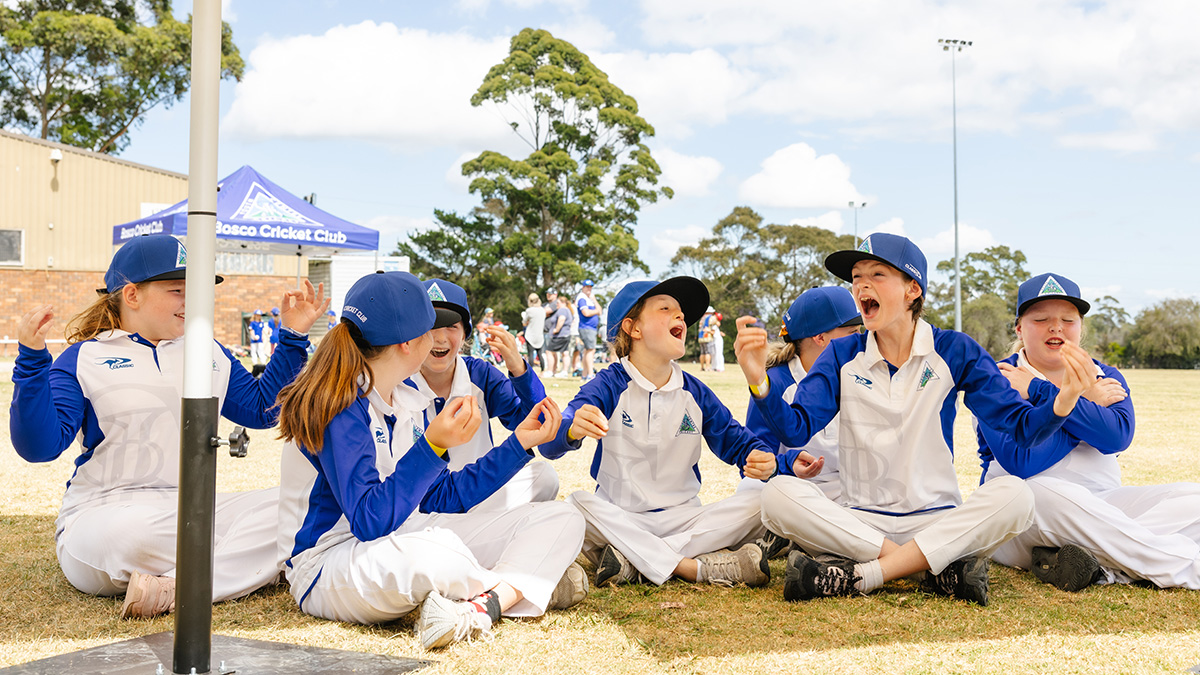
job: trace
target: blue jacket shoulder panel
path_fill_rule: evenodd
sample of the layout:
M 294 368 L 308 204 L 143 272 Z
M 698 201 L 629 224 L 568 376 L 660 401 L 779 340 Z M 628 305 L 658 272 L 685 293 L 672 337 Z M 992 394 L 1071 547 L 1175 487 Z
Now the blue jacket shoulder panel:
M 631 378 L 620 363 L 613 363 L 597 373 L 594 379 L 582 385 L 579 391 L 563 412 L 563 419 L 555 440 L 538 447 L 542 455 L 550 459 L 556 459 L 581 446 L 583 440 L 573 441 L 568 440 L 567 433 L 579 408 L 587 404 L 596 406 L 607 420 L 611 417 L 622 394 L 629 385 Z
M 858 334 L 836 339 L 818 356 L 811 370 L 797 385 L 796 394 L 790 406 L 782 399 L 783 390 L 776 390 L 772 387 L 766 397 L 759 399 L 751 397 L 752 404 L 758 406 L 763 419 L 780 442 L 791 447 L 801 447 L 808 443 L 815 434 L 825 428 L 838 413 L 840 406 L 841 367 L 865 350 L 867 334 Z

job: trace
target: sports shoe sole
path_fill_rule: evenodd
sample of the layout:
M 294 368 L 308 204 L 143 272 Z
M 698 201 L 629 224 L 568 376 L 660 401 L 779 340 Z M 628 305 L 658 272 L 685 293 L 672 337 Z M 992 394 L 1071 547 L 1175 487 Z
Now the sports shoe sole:
M 1100 565 L 1093 555 L 1081 547 L 1073 544 L 1067 544 L 1060 548 L 1055 556 L 1052 548 L 1038 547 L 1033 548 L 1034 560 L 1032 572 L 1036 578 L 1067 592 L 1077 592 L 1093 584 L 1100 573 Z

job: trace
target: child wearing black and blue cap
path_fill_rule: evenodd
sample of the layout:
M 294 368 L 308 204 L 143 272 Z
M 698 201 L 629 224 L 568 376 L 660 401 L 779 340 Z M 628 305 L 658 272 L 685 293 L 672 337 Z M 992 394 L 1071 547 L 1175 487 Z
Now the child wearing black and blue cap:
M 817 358 L 790 405 L 770 386 L 765 370 L 767 331 L 752 327 L 753 317 L 739 317 L 735 348 L 755 404 L 776 437 L 790 446 L 801 447 L 838 415 L 839 470 L 843 492 L 838 504 L 828 499 L 816 485 L 783 474 L 771 480 L 763 492 L 763 519 L 769 529 L 799 544 L 809 554 L 834 556 L 818 560 L 798 550 L 789 554 L 783 597 L 788 601 L 871 592 L 890 580 L 925 571 L 929 590 L 986 605 L 988 598 L 987 555 L 1031 524 L 1034 498 L 1021 480 L 1006 476 L 982 486 L 963 501 L 953 463 L 953 424 L 958 393 L 977 417 L 1030 443 L 1039 444 L 1059 428 L 1093 378 L 1085 352 L 1069 345 L 1062 351 L 1068 371 L 1058 395 L 1034 407 L 1014 392 L 984 349 L 963 333 L 934 328 L 920 318 L 926 287 L 926 260 L 919 248 L 905 237 L 877 232 L 866 237 L 858 249 L 835 252 L 824 261 L 831 274 L 850 282 L 867 332 L 837 340 Z
M 1162 588 L 1200 589 L 1200 484 L 1192 482 L 1137 486 L 1123 486 L 1118 457 L 1134 440 L 1135 414 L 1128 384 L 1116 368 L 1093 360 L 1094 382 L 1054 436 L 1039 445 L 1019 444 L 1012 435 L 981 421 L 976 427 L 985 484 L 1004 476 L 1023 477 L 1035 496 L 1034 525 L 993 552 L 993 559 L 1006 565 L 1032 570 L 1036 577 L 1065 591 L 1078 591 L 1094 583 L 1128 583 L 1142 579 Z M 1055 396 L 1063 381 L 1065 365 L 1062 353 L 1066 344 L 1078 345 L 1082 339 L 1083 317 L 1090 308 L 1075 282 L 1058 273 L 1042 273 L 1022 283 L 1018 290 L 1016 353 L 999 362 L 1002 370 L 1020 396 L 1034 403 Z
M 579 602 L 586 590 L 565 572 L 574 563 L 585 528 L 579 513 L 563 502 L 528 504 L 508 510 L 465 513 L 510 480 L 533 457 L 529 449 L 554 437 L 562 416 L 551 398 L 536 404 L 505 442 L 457 472 L 447 468 L 446 450 L 473 438 L 482 419 L 473 395 L 448 401 L 432 421 L 425 422 L 426 396 L 404 381 L 418 371 L 434 344 L 429 330 L 459 320 L 454 311 L 435 310 L 421 281 L 405 272 L 386 272 L 362 277 L 347 293 L 339 324 L 325 336 L 304 373 L 279 395 L 281 435 L 287 442 L 283 451 L 279 516 L 279 554 L 294 597 L 303 612 L 329 619 L 365 623 L 389 622 L 419 607 L 418 637 L 427 649 L 487 634 L 501 616 L 534 616 Z
M 55 311 L 45 304 L 24 315 L 18 327 L 19 351 L 13 373 L 14 388 L 9 427 L 14 448 L 28 462 L 48 462 L 57 458 L 78 439 L 80 448 L 56 524 L 56 553 L 66 579 L 84 593 L 125 596 L 121 617 L 150 617 L 173 610 L 179 473 L 180 409 L 183 385 L 186 248 L 169 234 L 133 238 L 114 254 L 97 301 L 68 324 L 68 347 L 53 363 L 45 342 Z M 284 329 L 278 354 L 257 380 L 226 349 L 213 342 L 213 393 L 220 399 L 222 417 L 257 430 L 275 425 L 275 396 L 300 370 L 307 358 L 308 331 L 327 306 L 322 291 L 306 281 L 304 289 L 287 291 L 282 299 Z M 278 489 L 216 494 L 213 601 L 240 597 L 274 581 L 278 575 L 273 540 Z
M 567 408 L 555 443 L 541 445 L 541 454 L 553 459 L 580 448 L 584 437 L 598 440 L 590 471 L 597 484 L 595 491 L 577 491 L 568 497 L 588 521 L 583 553 L 597 565 L 596 584 L 648 581 L 660 585 L 673 576 L 712 584 L 760 586 L 769 582 L 769 566 L 761 548 L 753 542 L 764 533 L 757 493 L 736 494 L 714 503 L 702 505 L 698 496 L 701 478 L 698 465 L 704 442 L 724 462 L 740 467 L 749 478 L 766 479 L 775 472 L 775 458 L 768 448 L 737 422 L 712 391 L 698 379 L 682 371 L 676 360 L 683 356 L 688 327 L 698 321 L 709 301 L 708 289 L 698 279 L 684 276 L 661 281 L 638 281 L 625 285 L 608 307 L 608 338 L 621 362 L 609 365 L 583 386 Z

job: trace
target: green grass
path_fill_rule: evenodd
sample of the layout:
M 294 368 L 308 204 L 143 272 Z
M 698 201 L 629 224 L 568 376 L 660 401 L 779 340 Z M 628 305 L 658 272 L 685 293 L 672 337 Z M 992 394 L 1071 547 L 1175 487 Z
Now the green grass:
M 872 596 L 792 604 L 781 601 L 783 560 L 775 560 L 771 585 L 764 589 L 723 589 L 674 581 L 660 587 L 643 586 L 597 589 L 578 607 L 534 620 L 504 620 L 492 642 L 456 646 L 435 655 L 424 654 L 411 636 L 411 618 L 375 627 L 322 621 L 299 613 L 285 587 L 275 587 L 214 607 L 214 630 L 220 634 L 433 659 L 432 673 L 631 673 L 898 672 L 1081 673 L 1182 672 L 1200 662 L 1200 593 L 1129 586 L 1094 587 L 1077 594 L 1064 594 L 1020 571 L 993 565 L 990 606 L 980 607 L 922 593 L 912 581 L 894 582 Z M 60 573 L 53 549 L 54 520 L 71 465 L 69 456 L 45 465 L 27 465 L 9 448 L 0 454 L 0 657 L 0 667 L 173 628 L 171 618 L 126 622 L 116 618 L 121 598 L 96 598 L 75 591 Z M 1127 485 L 1200 479 L 1200 371 L 1128 371 L 1139 421 L 1136 442 L 1120 459 Z M 220 461 L 219 490 L 235 490 L 278 484 L 279 443 L 267 432 L 256 432 L 248 459 Z M 980 476 L 967 414 L 961 414 L 956 428 L 957 466 L 964 493 L 971 490 Z M 702 377 L 742 420 L 748 397 L 736 366 L 731 370 Z M 738 480 L 735 470 L 706 455 L 701 467 L 705 480 L 701 498 L 710 502 L 731 492 Z M 564 493 L 593 487 L 587 471 L 591 453 L 584 451 L 555 462 Z M 547 380 L 549 394 L 564 405 L 579 387 L 574 381 Z M 11 397 L 11 384 L 0 385 L 0 397 Z

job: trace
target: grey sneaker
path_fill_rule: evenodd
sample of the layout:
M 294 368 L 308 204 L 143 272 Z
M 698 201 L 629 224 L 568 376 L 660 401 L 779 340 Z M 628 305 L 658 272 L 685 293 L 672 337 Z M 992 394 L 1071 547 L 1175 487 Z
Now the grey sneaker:
M 486 613 L 480 612 L 473 604 L 463 601 L 454 601 L 446 598 L 436 591 L 431 591 L 421 606 L 420 615 L 415 628 L 418 638 L 425 649 L 429 650 L 441 648 L 455 642 L 490 636 L 491 620 Z
M 810 557 L 799 550 L 794 549 L 789 552 L 786 568 L 784 587 L 784 600 L 790 602 L 826 597 L 845 596 L 856 594 L 855 583 L 859 580 L 854 571 L 856 561 L 835 556 L 822 556 L 821 562 Z
M 567 569 L 556 586 L 550 598 L 547 609 L 564 609 L 574 606 L 586 598 L 589 589 L 587 575 L 579 564 L 573 562 Z
M 596 573 L 596 585 L 601 586 L 606 584 L 641 583 L 645 580 L 638 571 L 621 552 L 611 545 L 606 545 L 602 551 Z
M 973 557 L 961 558 L 953 562 L 937 575 L 927 572 L 924 584 L 926 590 L 939 595 L 949 596 L 986 606 L 988 602 L 988 593 L 989 579 L 988 575 L 989 559 L 985 557 Z
M 768 530 L 764 536 L 759 538 L 755 543 L 762 549 L 764 558 L 770 560 L 780 556 L 787 552 L 792 545 L 791 541 L 784 537 Z
M 1077 592 L 1093 584 L 1104 576 L 1099 563 L 1091 553 L 1079 546 L 1072 544 L 1068 544 L 1060 548 L 1044 547 L 1033 547 L 1032 552 L 1032 573 L 1040 580 L 1068 592 Z
M 696 560 L 702 564 L 701 569 L 702 581 L 715 585 L 730 586 L 740 583 L 750 587 L 765 586 L 771 580 L 767 557 L 764 556 L 762 548 L 756 543 L 750 543 L 735 551 L 729 549 L 696 556 Z
M 175 578 L 145 574 L 134 571 L 131 576 L 120 615 L 121 619 L 138 618 L 150 618 L 173 611 L 175 603 Z

